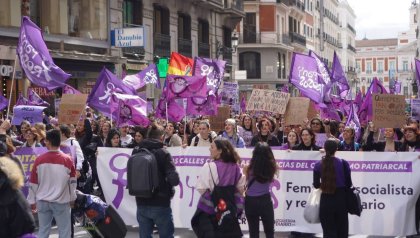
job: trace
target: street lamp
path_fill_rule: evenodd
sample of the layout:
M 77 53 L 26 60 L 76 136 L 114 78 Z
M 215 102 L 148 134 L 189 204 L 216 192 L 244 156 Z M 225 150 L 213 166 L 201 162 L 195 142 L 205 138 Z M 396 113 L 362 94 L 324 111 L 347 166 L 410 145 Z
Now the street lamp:
M 237 48 L 239 39 L 236 32 L 233 34 L 231 38 L 231 47 L 224 46 L 220 41 L 217 41 L 216 44 L 217 49 L 216 52 L 216 58 L 217 58 L 225 52 L 231 53 L 235 53 Z

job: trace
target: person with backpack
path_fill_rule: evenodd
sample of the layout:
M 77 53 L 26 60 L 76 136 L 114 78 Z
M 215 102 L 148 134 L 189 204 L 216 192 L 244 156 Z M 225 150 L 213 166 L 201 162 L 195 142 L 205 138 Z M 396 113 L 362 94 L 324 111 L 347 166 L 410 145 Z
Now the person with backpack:
M 137 218 L 139 225 L 139 234 L 140 238 L 148 238 L 152 236 L 154 224 L 157 226 L 160 237 L 173 237 L 175 228 L 174 227 L 172 212 L 170 202 L 175 193 L 174 186 L 178 185 L 180 180 L 171 156 L 169 152 L 165 149 L 163 143 L 165 135 L 165 131 L 163 127 L 155 123 L 149 126 L 147 134 L 147 138 L 140 142 L 139 148 L 145 148 L 137 151 L 137 153 L 132 155 L 129 161 L 140 166 L 137 170 L 136 166 L 127 165 L 127 179 L 129 191 L 132 184 L 139 181 L 147 181 L 138 185 L 145 185 L 136 188 L 140 191 L 144 192 L 136 196 L 137 212 Z M 156 188 L 148 188 L 149 182 L 158 183 Z M 144 169 L 145 165 L 151 165 L 155 164 L 154 169 Z M 156 178 L 157 175 L 157 182 L 150 178 Z
M 249 166 L 245 167 L 244 172 L 247 179 L 247 187 L 245 201 L 245 214 L 247 219 L 249 230 L 250 238 L 259 238 L 259 221 L 262 221 L 266 238 L 274 238 L 274 211 L 273 204 L 270 193 L 270 185 L 278 171 L 278 167 L 275 160 L 271 147 L 265 142 L 258 142 L 255 146 Z
M 313 187 L 321 189 L 320 208 L 319 215 L 324 237 L 348 237 L 348 213 L 346 201 L 346 189 L 350 189 L 352 186 L 351 171 L 348 161 L 335 157 L 335 154 L 338 148 L 338 142 L 334 139 L 329 139 L 324 143 L 325 156 L 315 164 L 313 171 Z
M 210 125 L 208 121 L 204 120 L 199 122 L 199 126 L 198 128 L 199 132 L 191 141 L 190 146 L 210 146 L 213 141 L 217 136 L 217 134 L 213 131 L 210 130 Z
M 191 221 L 192 227 L 198 238 L 211 238 L 228 237 L 233 238 L 238 237 L 242 237 L 242 233 L 237 218 L 242 212 L 243 208 L 243 199 L 242 195 L 245 188 L 245 178 L 242 174 L 241 170 L 239 166 L 240 157 L 228 139 L 218 138 L 211 143 L 210 150 L 210 156 L 212 161 L 203 165 L 196 186 L 197 191 L 201 194 L 197 207 L 197 210 Z

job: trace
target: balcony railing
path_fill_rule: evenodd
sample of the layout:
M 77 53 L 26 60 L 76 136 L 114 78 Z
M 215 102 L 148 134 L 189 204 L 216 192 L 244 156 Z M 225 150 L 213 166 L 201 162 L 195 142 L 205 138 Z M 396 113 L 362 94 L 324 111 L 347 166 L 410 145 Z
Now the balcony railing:
M 347 28 L 355 34 L 356 34 L 356 32 L 354 28 L 349 24 L 347 24 Z
M 206 57 L 209 58 L 210 56 L 210 45 L 207 43 L 203 43 L 199 42 L 198 45 L 198 56 L 202 57 Z
M 163 34 L 159 33 L 155 33 L 154 36 L 153 43 L 154 41 L 154 54 L 159 56 L 162 57 L 170 57 L 171 52 L 170 43 L 170 35 Z
M 302 46 L 306 46 L 306 37 L 303 36 L 297 33 L 293 32 L 289 32 L 289 36 L 291 40 L 292 43 L 296 43 L 302 45 Z
M 124 55 L 134 55 L 138 57 L 139 56 L 143 56 L 145 55 L 145 51 L 144 47 L 125 47 L 121 48 Z
M 295 7 L 301 11 L 305 12 L 305 3 L 303 1 L 297 0 L 284 0 L 283 2 L 288 6 L 290 6 Z
M 239 35 L 239 44 L 276 44 L 281 43 L 286 44 L 290 44 L 290 39 L 288 35 L 281 34 L 275 33 L 265 33 L 250 31 L 244 31 L 244 33 Z
M 356 53 L 356 48 L 354 47 L 350 44 L 349 43 L 347 48 L 355 53 Z
M 179 53 L 184 55 L 188 57 L 192 57 L 192 41 L 187 39 L 179 38 L 178 39 L 178 51 Z

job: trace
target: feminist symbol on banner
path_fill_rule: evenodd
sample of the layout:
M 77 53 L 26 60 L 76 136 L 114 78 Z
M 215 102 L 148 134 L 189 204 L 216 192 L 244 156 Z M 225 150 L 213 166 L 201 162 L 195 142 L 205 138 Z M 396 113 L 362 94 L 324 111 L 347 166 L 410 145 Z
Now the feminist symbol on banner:
M 199 113 L 200 112 L 204 109 L 206 102 L 207 104 L 208 98 L 198 97 L 192 97 L 191 100 L 192 103 L 197 106 L 196 109 Z
M 116 158 L 126 157 L 128 161 L 130 156 L 127 154 L 123 153 L 119 153 L 114 155 L 111 159 L 109 163 L 110 168 L 113 172 L 117 173 L 117 177 L 116 179 L 112 179 L 112 183 L 116 185 L 118 188 L 117 187 L 117 192 L 112 202 L 117 209 L 118 209 L 122 201 L 124 194 L 124 190 L 127 184 L 127 180 L 125 178 L 124 180 L 124 175 L 127 171 L 127 168 L 125 167 L 121 169 L 116 167 L 114 162 Z
M 276 188 L 276 190 L 280 190 L 281 185 L 279 181 L 280 180 L 274 179 L 270 186 L 270 190 L 271 196 L 273 200 L 273 208 L 275 209 L 277 208 L 279 204 L 278 200 L 275 195 L 273 189 L 274 188 Z
M 111 99 L 112 93 L 113 93 L 115 89 L 115 85 L 109 82 L 108 82 L 106 86 L 107 90 L 105 91 L 105 95 L 102 95 L 104 96 L 97 98 L 102 101 L 105 100 L 108 105 Z
M 120 114 L 121 112 L 120 116 L 124 121 L 132 119 L 132 112 L 131 108 L 127 105 L 123 104 L 121 107 Z
M 151 84 L 156 84 L 157 82 L 157 76 L 153 69 L 151 70 L 150 71 L 146 73 L 146 75 L 144 79 L 145 79 L 146 84 L 153 83 Z
M 187 88 L 188 86 L 188 82 L 182 77 L 176 77 L 175 79 L 174 77 L 174 82 L 175 83 L 171 84 L 170 90 L 179 97 L 179 94 L 183 93 Z

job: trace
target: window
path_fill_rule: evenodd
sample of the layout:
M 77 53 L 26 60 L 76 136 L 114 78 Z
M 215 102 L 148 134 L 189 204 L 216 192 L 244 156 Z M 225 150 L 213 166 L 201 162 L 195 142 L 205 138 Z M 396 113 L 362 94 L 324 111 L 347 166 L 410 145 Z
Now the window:
M 226 27 L 223 27 L 223 45 L 227 47 L 231 47 L 232 39 L 231 41 L 232 35 L 232 30 Z
M 383 73 L 383 62 L 382 61 L 378 61 L 378 68 L 377 72 L 379 73 Z
M 179 14 L 178 21 L 178 38 L 184 39 L 191 40 L 191 17 L 187 15 L 181 14 Z
M 356 71 L 359 72 L 360 72 L 360 68 L 361 70 L 360 65 L 360 61 L 356 61 Z
M 166 35 L 169 35 L 169 10 L 166 8 L 161 7 L 156 5 L 154 9 L 154 32 Z
M 244 43 L 256 43 L 256 35 L 257 37 L 256 28 L 256 13 L 246 13 L 246 15 L 244 21 L 244 26 L 243 35 L 244 33 L 243 39 Z
M 372 62 L 367 62 L 367 66 L 366 73 L 368 74 L 372 73 Z
M 372 83 L 372 78 L 368 77 L 367 80 L 367 81 L 369 84 Z
M 403 61 L 403 71 L 408 71 L 408 61 Z
M 256 52 L 244 52 L 239 54 L 239 66 L 240 70 L 246 70 L 247 72 L 247 78 L 252 79 L 262 78 L 261 77 L 261 72 L 260 57 L 260 53 Z
M 106 40 L 108 36 L 108 31 L 107 0 L 88 1 L 76 0 L 68 0 L 68 12 L 69 16 L 68 25 L 68 32 L 70 36 L 74 36 L 102 40 Z M 58 8 L 53 11 L 52 3 L 56 4 L 61 1 L 41 1 L 41 24 L 44 30 L 48 27 L 49 31 L 52 33 L 59 31 L 60 25 L 60 17 Z M 56 12 L 57 16 L 52 13 Z M 51 12 L 51 14 L 47 13 Z
M 209 25 L 207 21 L 203 20 L 199 20 L 198 23 L 198 42 L 205 43 L 209 43 Z
M 123 5 L 123 21 L 124 25 L 128 26 L 133 25 L 143 25 L 143 8 L 142 1 L 140 0 L 124 0 Z
M 395 61 L 390 61 L 390 70 L 392 71 L 396 70 L 395 64 L 396 66 Z

